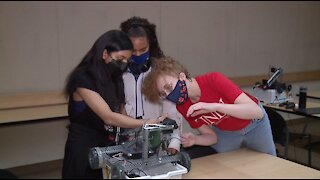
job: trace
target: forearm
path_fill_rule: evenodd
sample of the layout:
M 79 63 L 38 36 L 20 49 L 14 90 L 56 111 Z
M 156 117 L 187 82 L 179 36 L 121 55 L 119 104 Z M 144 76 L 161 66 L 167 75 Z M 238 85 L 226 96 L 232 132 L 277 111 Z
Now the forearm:
M 180 151 L 181 139 L 179 129 L 175 129 L 171 135 L 170 140 L 169 146 L 167 147 L 172 148 L 173 148 L 179 151 Z
M 213 134 L 199 134 L 201 135 L 196 135 L 195 138 L 195 145 L 208 146 L 210 146 L 216 143 L 217 141 L 217 137 L 212 135 Z
M 103 115 L 102 120 L 103 118 L 104 123 L 107 124 L 124 128 L 134 128 L 141 127 L 145 124 L 147 120 L 138 120 L 122 114 L 114 112 L 110 112 L 110 113 Z
M 256 119 L 260 119 L 263 117 L 263 113 L 261 109 L 258 105 L 254 103 L 238 104 L 221 104 L 219 103 L 216 108 L 216 111 L 223 114 L 227 114 L 227 115 L 241 119 L 249 119 L 247 120 Z
M 217 136 L 215 132 L 214 132 L 210 126 L 202 125 L 202 126 L 198 128 L 199 133 L 200 134 L 195 136 L 195 143 L 196 145 L 209 146 L 215 144 L 217 141 Z
M 107 124 L 124 128 L 135 128 L 143 126 L 145 122 L 145 120 L 137 120 L 128 116 L 122 114 L 117 112 L 113 112 L 110 108 L 109 106 L 99 94 L 93 91 L 83 88 L 76 89 L 87 104 L 92 110 L 94 112 L 103 120 L 105 124 Z M 150 123 L 154 123 L 155 120 L 150 120 L 149 119 Z

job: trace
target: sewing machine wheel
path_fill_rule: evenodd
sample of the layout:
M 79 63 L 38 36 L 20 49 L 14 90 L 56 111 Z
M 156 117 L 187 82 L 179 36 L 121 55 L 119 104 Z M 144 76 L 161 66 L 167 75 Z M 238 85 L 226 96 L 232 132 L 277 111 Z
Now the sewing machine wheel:
M 188 153 L 184 152 L 180 152 L 181 157 L 180 164 L 187 168 L 188 172 L 191 170 L 191 159 Z
M 126 179 L 126 177 L 124 169 L 123 170 L 122 166 L 118 165 L 114 165 L 112 172 L 112 179 Z

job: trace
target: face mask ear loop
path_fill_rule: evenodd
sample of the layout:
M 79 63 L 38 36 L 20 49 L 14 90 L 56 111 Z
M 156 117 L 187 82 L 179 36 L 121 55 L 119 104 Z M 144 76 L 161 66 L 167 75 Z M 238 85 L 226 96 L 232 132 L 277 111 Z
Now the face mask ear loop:
M 140 69 L 142 73 L 146 72 L 150 69 L 151 63 L 149 57 L 143 64 L 141 68 L 140 66 Z
M 145 114 L 144 111 L 144 106 L 143 95 L 142 91 L 140 91 L 141 95 L 142 111 L 144 112 L 142 112 L 143 114 L 143 118 Z M 141 89 L 143 84 L 144 79 L 144 75 L 142 75 L 142 78 Z

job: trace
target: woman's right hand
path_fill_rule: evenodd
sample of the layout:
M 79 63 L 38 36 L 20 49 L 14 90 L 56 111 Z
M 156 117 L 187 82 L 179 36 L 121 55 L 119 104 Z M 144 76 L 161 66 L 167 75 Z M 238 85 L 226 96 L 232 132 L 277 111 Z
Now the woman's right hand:
M 146 120 L 147 121 L 143 124 L 158 124 L 164 120 L 167 116 L 168 115 L 163 115 L 155 119 L 152 119 Z

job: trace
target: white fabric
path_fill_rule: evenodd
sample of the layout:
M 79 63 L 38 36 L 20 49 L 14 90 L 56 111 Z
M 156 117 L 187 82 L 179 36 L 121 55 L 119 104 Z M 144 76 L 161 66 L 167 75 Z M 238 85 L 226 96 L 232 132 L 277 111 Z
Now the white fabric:
M 157 118 L 162 115 L 168 113 L 168 117 L 176 121 L 179 127 L 178 129 L 174 130 L 171 136 L 171 140 L 168 148 L 173 148 L 180 151 L 180 137 L 183 117 L 176 109 L 175 104 L 165 99 L 161 104 L 153 103 L 149 102 L 141 92 L 143 81 L 147 74 L 150 72 L 151 68 L 146 72 L 140 74 L 136 82 L 133 74 L 129 72 L 123 74 L 124 83 L 125 99 L 125 107 L 126 113 L 130 116 L 135 118 L 140 116 L 145 119 Z

